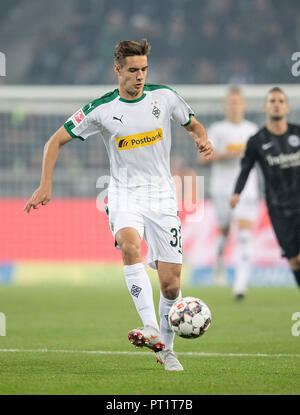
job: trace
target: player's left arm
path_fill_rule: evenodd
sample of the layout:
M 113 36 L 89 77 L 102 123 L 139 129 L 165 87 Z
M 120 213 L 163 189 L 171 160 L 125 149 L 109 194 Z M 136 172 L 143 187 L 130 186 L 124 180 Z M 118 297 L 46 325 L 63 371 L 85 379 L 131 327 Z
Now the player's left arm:
M 242 159 L 241 160 L 241 166 L 239 175 L 236 181 L 233 194 L 231 198 L 230 203 L 231 208 L 234 208 L 238 204 L 240 199 L 240 195 L 244 188 L 246 184 L 249 174 L 255 163 L 257 159 L 257 154 L 255 144 L 255 137 L 252 137 L 247 141 L 246 150 Z
M 191 121 L 188 125 L 184 127 L 189 133 L 190 137 L 194 140 L 195 144 L 198 149 L 200 153 L 202 153 L 204 157 L 206 160 L 210 160 L 213 154 L 213 149 L 212 145 L 210 141 L 208 141 L 207 134 L 205 127 L 193 116 L 191 116 Z

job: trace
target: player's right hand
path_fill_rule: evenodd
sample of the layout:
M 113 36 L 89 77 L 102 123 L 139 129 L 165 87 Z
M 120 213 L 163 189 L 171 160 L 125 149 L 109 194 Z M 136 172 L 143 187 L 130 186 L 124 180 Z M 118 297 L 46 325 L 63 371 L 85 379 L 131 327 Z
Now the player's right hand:
M 234 194 L 233 194 L 231 198 L 230 203 L 231 208 L 235 208 L 239 201 L 240 197 L 240 195 L 236 193 Z
M 210 160 L 212 157 L 214 152 L 213 149 L 212 145 L 210 141 L 207 141 L 204 145 L 200 143 L 202 142 L 199 138 L 195 140 L 196 147 L 198 148 L 199 152 L 205 159 L 206 160 Z
M 51 200 L 51 189 L 43 187 L 39 187 L 33 194 L 31 198 L 28 201 L 23 210 L 28 212 L 26 213 L 30 213 L 31 208 L 36 209 L 37 209 L 38 204 L 45 205 Z

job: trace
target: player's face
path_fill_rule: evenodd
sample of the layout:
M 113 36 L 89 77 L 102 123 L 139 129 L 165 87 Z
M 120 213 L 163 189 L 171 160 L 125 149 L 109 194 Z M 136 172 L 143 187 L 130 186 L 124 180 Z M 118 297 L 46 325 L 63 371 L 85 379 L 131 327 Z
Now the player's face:
M 147 74 L 148 64 L 147 56 L 130 56 L 126 57 L 123 66 L 115 65 L 115 71 L 118 77 L 120 91 L 121 91 L 130 97 L 139 98 L 143 94 L 143 90 L 146 79 Z
M 242 95 L 238 93 L 233 93 L 228 95 L 225 101 L 225 109 L 226 117 L 230 120 L 234 122 L 239 122 L 244 118 L 245 108 L 245 103 L 244 99 Z
M 266 99 L 264 108 L 265 112 L 270 119 L 276 120 L 280 120 L 286 117 L 287 113 L 289 112 L 289 108 L 286 97 L 282 92 L 278 91 L 274 91 L 270 93 L 269 93 Z

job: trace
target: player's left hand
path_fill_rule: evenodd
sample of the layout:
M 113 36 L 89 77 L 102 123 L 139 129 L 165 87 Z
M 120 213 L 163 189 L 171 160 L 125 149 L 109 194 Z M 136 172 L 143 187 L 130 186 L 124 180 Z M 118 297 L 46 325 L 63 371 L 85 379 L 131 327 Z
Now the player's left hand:
M 203 146 L 202 141 L 199 137 L 198 139 L 195 139 L 195 142 L 196 146 L 201 154 L 203 155 L 206 160 L 210 160 L 213 154 L 213 149 L 212 145 L 210 141 L 207 141 Z
M 236 193 L 232 195 L 230 202 L 230 206 L 233 210 L 239 202 L 240 198 L 239 194 Z
M 47 204 L 51 199 L 51 186 L 40 186 L 33 194 L 26 204 L 23 210 L 27 212 L 28 213 L 30 213 L 31 208 L 36 209 L 38 209 L 37 205 L 41 204 L 43 206 Z

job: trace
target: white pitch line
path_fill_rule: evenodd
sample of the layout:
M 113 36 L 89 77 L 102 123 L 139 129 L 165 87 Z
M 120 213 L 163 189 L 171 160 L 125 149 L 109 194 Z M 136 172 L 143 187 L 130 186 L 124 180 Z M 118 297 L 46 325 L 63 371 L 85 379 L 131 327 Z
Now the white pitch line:
M 143 355 L 149 355 L 149 351 L 145 352 L 114 351 L 94 350 L 96 351 L 82 350 L 63 350 L 41 349 L 0 349 L 0 353 L 3 352 L 13 352 L 36 353 L 69 353 L 90 354 L 113 355 L 132 355 L 136 356 Z M 220 353 L 198 352 L 178 352 L 175 354 L 183 356 L 214 357 L 293 357 L 300 358 L 300 354 L 288 354 L 282 353 L 278 354 L 256 353 Z

